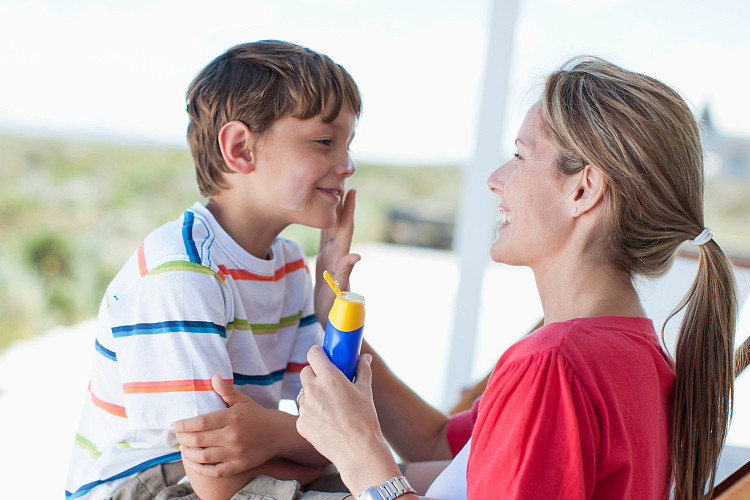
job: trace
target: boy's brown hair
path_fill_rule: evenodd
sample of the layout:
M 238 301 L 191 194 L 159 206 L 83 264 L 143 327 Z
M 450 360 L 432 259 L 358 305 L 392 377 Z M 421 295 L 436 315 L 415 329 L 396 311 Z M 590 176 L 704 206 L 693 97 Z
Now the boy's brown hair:
M 196 168 L 197 181 L 202 195 L 208 198 L 219 190 L 227 187 L 221 183 L 222 174 L 231 172 L 225 165 L 218 142 L 218 134 L 223 125 L 231 121 L 240 121 L 261 138 L 277 119 L 289 114 L 300 119 L 309 119 L 321 113 L 331 101 L 330 112 L 322 118 L 325 123 L 336 119 L 343 105 L 348 104 L 358 118 L 361 111 L 361 98 L 357 85 L 345 69 L 326 56 L 304 47 L 287 42 L 274 40 L 265 40 L 234 46 L 208 64 L 192 81 L 186 94 L 187 110 L 190 120 L 187 132 L 188 142 Z

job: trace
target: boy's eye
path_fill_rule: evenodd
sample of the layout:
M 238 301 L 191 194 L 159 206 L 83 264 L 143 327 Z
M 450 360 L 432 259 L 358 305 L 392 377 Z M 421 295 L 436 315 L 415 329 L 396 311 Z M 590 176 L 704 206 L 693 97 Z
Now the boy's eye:
M 330 139 L 319 139 L 315 142 L 328 146 L 332 144 L 332 140 Z

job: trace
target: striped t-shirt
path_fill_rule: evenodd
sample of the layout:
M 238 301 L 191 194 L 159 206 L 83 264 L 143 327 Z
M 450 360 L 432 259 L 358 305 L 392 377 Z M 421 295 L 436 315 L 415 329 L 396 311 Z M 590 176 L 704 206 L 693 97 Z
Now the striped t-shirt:
M 106 499 L 123 483 L 140 471 L 157 464 L 181 459 L 175 436 L 167 430 L 172 422 L 225 408 L 223 401 L 211 388 L 210 378 L 216 373 L 266 408 L 277 408 L 280 399 L 294 399 L 300 388 L 299 372 L 306 362 L 306 353 L 312 345 L 322 343 L 323 331 L 315 319 L 311 281 L 304 254 L 296 242 L 280 237 L 275 240 L 268 261 L 253 257 L 230 238 L 204 206 L 197 203 L 175 221 L 168 223 L 149 235 L 109 285 L 99 311 L 92 371 L 73 451 L 66 486 L 66 498 Z

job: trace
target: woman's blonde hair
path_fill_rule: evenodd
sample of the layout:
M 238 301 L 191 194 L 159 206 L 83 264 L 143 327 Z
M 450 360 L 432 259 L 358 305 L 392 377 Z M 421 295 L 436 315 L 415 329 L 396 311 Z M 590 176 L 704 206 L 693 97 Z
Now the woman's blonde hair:
M 578 56 L 547 77 L 541 99 L 542 120 L 546 135 L 560 151 L 556 167 L 568 176 L 591 164 L 600 168 L 609 183 L 603 200 L 606 222 L 588 244 L 602 247 L 604 263 L 631 276 L 657 277 L 665 274 L 670 268 L 681 244 L 695 237 L 704 230 L 703 209 L 704 176 L 703 155 L 698 124 L 686 103 L 676 91 L 656 79 L 626 70 L 599 58 Z M 713 490 L 718 461 L 726 436 L 733 400 L 733 348 L 737 314 L 737 300 L 732 266 L 717 243 L 712 240 L 701 246 L 698 273 L 687 295 L 670 317 L 686 307 L 675 346 L 676 372 L 671 452 L 675 479 L 675 500 L 690 500 L 710 497 Z

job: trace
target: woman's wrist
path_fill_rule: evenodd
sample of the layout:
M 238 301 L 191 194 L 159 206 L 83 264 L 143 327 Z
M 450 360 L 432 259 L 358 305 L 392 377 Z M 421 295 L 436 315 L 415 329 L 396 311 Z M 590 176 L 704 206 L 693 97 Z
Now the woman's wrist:
M 339 470 L 343 482 L 356 497 L 368 488 L 379 485 L 392 478 L 402 474 L 392 454 L 385 441 L 379 441 L 372 444 L 370 448 L 344 463 L 335 463 Z

